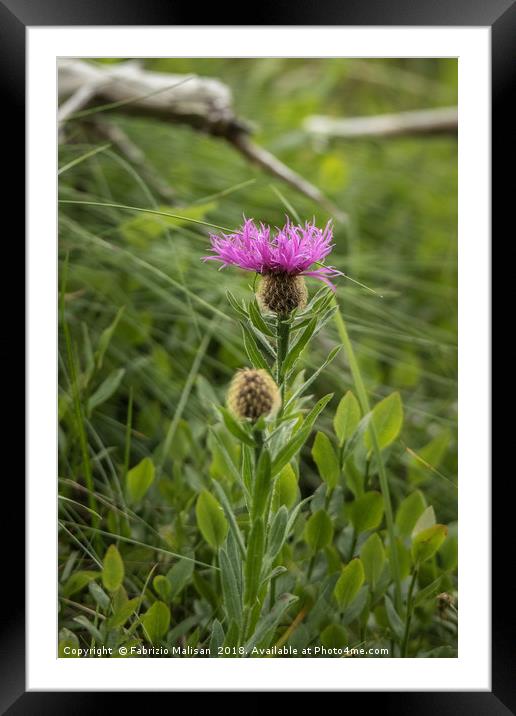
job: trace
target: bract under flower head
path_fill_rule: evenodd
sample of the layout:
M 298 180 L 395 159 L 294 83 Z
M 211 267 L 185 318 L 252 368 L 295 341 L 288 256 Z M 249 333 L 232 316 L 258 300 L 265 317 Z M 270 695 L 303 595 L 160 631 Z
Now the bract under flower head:
M 332 240 L 333 236 L 331 221 L 322 229 L 307 221 L 304 226 L 294 225 L 288 221 L 284 227 L 273 232 L 270 227 L 263 224 L 257 226 L 252 219 L 247 219 L 239 231 L 229 234 L 210 234 L 210 238 L 213 254 L 203 259 L 222 262 L 223 266 L 234 265 L 248 271 L 253 271 L 261 274 L 284 273 L 293 275 L 312 276 L 323 281 L 333 289 L 335 288 L 328 278 L 343 274 L 332 266 L 322 266 L 309 270 L 312 265 L 322 262 L 328 255 L 333 247 Z

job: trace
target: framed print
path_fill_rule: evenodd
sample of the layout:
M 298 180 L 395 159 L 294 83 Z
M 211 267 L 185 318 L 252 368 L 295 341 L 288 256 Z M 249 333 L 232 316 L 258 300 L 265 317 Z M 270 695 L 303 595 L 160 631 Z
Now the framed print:
M 490 217 L 507 205 L 507 185 L 495 178 L 491 207 L 491 165 L 499 171 L 505 156 L 490 139 L 505 136 L 515 14 L 510 1 L 481 8 L 399 4 L 386 19 L 380 4 L 366 3 L 357 11 L 303 7 L 297 16 L 271 11 L 265 24 L 190 24 L 190 13 L 156 4 L 88 7 L 73 2 L 58 11 L 17 2 L 2 2 L 3 93 L 14 114 L 22 112 L 22 87 L 26 88 L 27 375 L 26 605 L 21 613 L 20 578 L 5 577 L 19 610 L 2 631 L 2 708 L 8 713 L 95 709 L 99 691 L 314 691 L 379 692 L 392 711 L 509 714 L 513 702 L 506 618 L 491 592 L 491 558 L 504 552 L 508 520 L 498 520 L 491 550 L 490 347 Z M 22 116 L 11 135 L 22 144 Z M 12 504 L 23 505 L 24 495 L 13 493 Z

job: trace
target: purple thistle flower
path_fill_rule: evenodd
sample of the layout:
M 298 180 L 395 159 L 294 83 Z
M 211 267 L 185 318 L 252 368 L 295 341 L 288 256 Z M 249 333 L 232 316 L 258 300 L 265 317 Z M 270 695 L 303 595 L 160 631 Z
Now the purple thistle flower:
M 291 275 L 311 276 L 325 282 L 332 290 L 336 289 L 328 278 L 344 274 L 332 266 L 320 266 L 312 270 L 308 270 L 313 264 L 323 261 L 333 248 L 331 220 L 322 231 L 312 223 L 306 222 L 304 226 L 293 225 L 288 219 L 286 225 L 272 234 L 270 227 L 263 224 L 257 226 L 252 219 L 244 220 L 242 228 L 235 233 L 218 235 L 211 234 L 210 239 L 213 255 L 203 257 L 203 261 L 212 260 L 221 262 L 223 266 L 234 265 L 248 271 L 252 271 L 262 274 L 285 273 Z

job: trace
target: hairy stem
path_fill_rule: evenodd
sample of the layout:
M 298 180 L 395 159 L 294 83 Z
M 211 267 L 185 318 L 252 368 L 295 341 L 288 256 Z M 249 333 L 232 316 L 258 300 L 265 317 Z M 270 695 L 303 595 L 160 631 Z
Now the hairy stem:
M 379 444 L 376 430 L 372 420 L 369 425 L 373 449 L 378 467 L 380 486 L 383 498 L 387 529 L 390 543 L 389 558 L 395 589 L 395 603 L 397 611 L 401 611 L 402 602 L 401 591 L 401 582 L 395 536 L 392 506 L 387 475 Z M 345 322 L 336 299 L 334 299 L 337 310 L 335 314 L 335 319 L 338 332 L 346 353 L 363 416 L 370 412 L 370 404 L 365 386 L 347 329 Z
M 289 344 L 290 324 L 287 317 L 279 315 L 277 317 L 276 331 L 277 343 L 277 354 L 276 375 L 277 383 L 281 390 L 282 406 L 284 405 L 285 395 L 285 385 L 283 369 L 285 359 L 288 353 Z

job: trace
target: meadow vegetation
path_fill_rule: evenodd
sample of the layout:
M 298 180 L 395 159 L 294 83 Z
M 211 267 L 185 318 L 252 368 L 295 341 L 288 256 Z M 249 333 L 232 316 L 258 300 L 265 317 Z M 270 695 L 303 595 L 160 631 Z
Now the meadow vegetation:
M 309 220 L 324 228 L 331 216 L 307 198 L 251 165 L 226 142 L 180 125 L 109 110 L 102 117 L 126 133 L 174 196 L 166 201 L 126 156 L 93 134 L 87 122 L 69 119 L 66 140 L 60 147 L 59 216 L 59 655 L 71 656 L 74 649 L 127 649 L 127 656 L 231 656 L 264 656 L 290 648 L 290 656 L 325 656 L 324 649 L 364 649 L 363 657 L 455 657 L 457 649 L 457 139 L 450 135 L 323 142 L 307 135 L 302 124 L 308 115 L 357 116 L 457 104 L 456 60 L 307 60 L 273 59 L 164 59 L 143 61 L 150 70 L 217 76 L 232 88 L 237 114 L 255 123 L 255 140 L 317 186 L 349 217 L 335 222 L 331 264 L 350 277 L 335 278 L 336 294 L 308 277 L 309 304 L 290 317 L 290 342 L 278 375 L 277 324 L 254 300 L 255 275 L 201 261 L 209 250 L 209 234 L 240 227 L 245 217 L 274 226 Z M 271 370 L 274 380 L 284 379 L 281 413 L 257 424 L 241 421 L 224 406 L 234 372 L 245 366 Z

